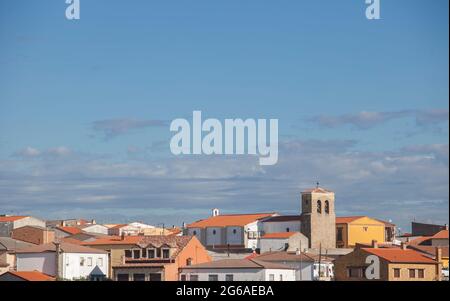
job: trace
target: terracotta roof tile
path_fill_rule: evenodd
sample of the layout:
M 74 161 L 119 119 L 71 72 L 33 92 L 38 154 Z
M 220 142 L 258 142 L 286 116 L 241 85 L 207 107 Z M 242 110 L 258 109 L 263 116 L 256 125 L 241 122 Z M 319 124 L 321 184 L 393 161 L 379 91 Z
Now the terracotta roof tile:
M 215 216 L 189 224 L 187 227 L 190 228 L 197 228 L 216 227 L 239 226 L 243 226 L 261 219 L 273 216 L 276 213 L 258 213 L 254 214 L 241 214 L 221 215 Z
M 9 271 L 8 273 L 23 279 L 27 281 L 53 281 L 56 279 L 55 278 L 45 274 L 38 271 Z
M 336 217 L 336 224 L 345 224 L 350 223 L 358 219 L 365 217 L 366 216 L 350 216 L 346 217 Z
M 60 226 L 56 228 L 62 231 L 72 235 L 77 234 L 83 232 L 80 228 L 76 227 L 66 226 Z
M 406 250 L 394 248 L 363 248 L 363 250 L 371 254 L 375 255 L 388 261 L 392 263 L 426 263 L 435 264 L 437 262 L 424 255 L 419 252 L 412 250 L 408 249 Z
M 316 188 L 312 188 L 304 190 L 302 193 L 332 193 L 332 191 L 321 187 L 314 187 Z
M 449 230 L 442 230 L 440 231 L 430 238 L 433 239 L 449 239 Z
M 10 222 L 22 219 L 30 216 L 0 216 L 0 222 Z

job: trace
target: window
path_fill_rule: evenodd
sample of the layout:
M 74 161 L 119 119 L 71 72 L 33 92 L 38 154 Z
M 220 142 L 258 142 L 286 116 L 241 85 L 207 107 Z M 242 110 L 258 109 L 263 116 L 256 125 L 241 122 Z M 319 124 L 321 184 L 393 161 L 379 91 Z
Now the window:
M 275 275 L 273 274 L 269 274 L 269 281 L 274 281 L 275 279 Z
M 131 250 L 125 250 L 125 257 L 127 258 L 131 258 L 132 257 L 132 253 Z
M 197 275 L 190 275 L 190 281 L 199 281 L 199 276 Z
M 84 257 L 80 257 L 80 266 L 84 266 L 85 264 L 85 258 Z
M 161 249 L 159 248 L 157 249 L 156 250 L 156 258 L 161 258 Z
M 197 231 L 194 230 L 193 233 L 194 237 L 195 236 L 197 235 Z
M 325 213 L 328 214 L 329 214 L 330 210 L 329 206 L 329 202 L 327 199 L 325 202 Z
M 102 267 L 103 267 L 103 258 L 98 258 L 97 261 L 97 266 Z
M 394 278 L 400 278 L 400 268 L 394 268 Z
M 364 273 L 362 268 L 348 268 L 347 271 L 348 277 L 351 278 L 361 278 Z
M 208 277 L 208 281 L 218 281 L 218 275 L 216 274 L 210 274 Z
M 337 228 L 337 241 L 341 242 L 342 240 L 343 242 L 343 229 L 344 228 L 341 227 Z
M 149 280 L 152 281 L 161 281 L 162 279 L 162 275 L 159 273 L 150 273 L 149 276 Z
M 409 277 L 411 278 L 415 278 L 416 276 L 416 272 L 415 274 L 416 270 L 414 269 L 409 269 Z
M 418 278 L 419 278 L 423 279 L 424 277 L 424 269 L 419 269 L 418 272 Z
M 186 261 L 186 265 L 189 266 L 193 265 L 192 264 L 192 258 L 188 258 Z
M 213 235 L 216 235 L 216 230 L 214 230 L 212 231 Z
M 187 279 L 185 274 L 182 274 L 180 277 L 180 281 L 187 281 Z
M 87 266 L 91 267 L 93 262 L 91 261 L 93 261 L 92 258 L 93 257 L 88 257 L 87 260 Z
M 156 249 L 148 249 L 147 252 L 147 258 L 155 258 L 156 253 L 155 250 Z
M 234 277 L 233 274 L 228 274 L 225 276 L 225 280 L 229 282 L 232 281 L 233 281 Z
M 129 281 L 129 274 L 118 274 L 117 277 L 117 281 Z
M 169 258 L 170 258 L 170 249 L 163 249 L 162 252 L 162 257 L 166 259 Z
M 141 250 L 142 254 L 141 252 L 142 258 L 147 258 L 147 249 L 143 249 Z
M 133 274 L 133 281 L 145 281 L 145 274 Z
M 237 232 L 237 230 L 235 229 L 233 229 L 233 234 L 236 234 Z
M 363 227 L 364 232 L 367 232 L 368 231 L 368 227 Z
M 140 250 L 133 250 L 133 258 L 135 259 L 139 259 L 140 257 L 140 252 L 141 254 Z
M 279 276 L 279 281 L 283 281 L 283 276 L 281 273 Z
M 318 200 L 317 203 L 317 213 L 322 213 L 322 204 L 320 200 Z
M 286 232 L 290 232 L 290 228 L 288 228 L 290 227 L 286 228 Z

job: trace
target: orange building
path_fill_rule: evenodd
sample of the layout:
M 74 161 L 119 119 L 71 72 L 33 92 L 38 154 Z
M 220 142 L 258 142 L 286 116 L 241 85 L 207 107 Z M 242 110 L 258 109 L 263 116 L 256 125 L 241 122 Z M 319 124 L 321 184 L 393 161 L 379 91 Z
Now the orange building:
M 211 258 L 208 254 L 206 250 L 196 237 L 192 236 L 167 236 L 159 235 L 157 236 L 133 236 L 111 237 L 103 238 L 90 242 L 85 242 L 84 245 L 108 251 L 110 263 L 112 279 L 116 281 L 177 281 L 180 268 L 195 264 L 210 262 Z
M 432 259 L 419 252 L 409 249 L 404 246 L 401 248 L 378 248 L 375 242 L 372 248 L 357 248 L 352 252 L 336 259 L 334 263 L 335 273 L 335 279 L 338 281 L 368 281 L 365 274 L 366 270 L 369 265 L 366 260 L 369 256 L 374 255 L 379 258 L 379 269 L 380 275 L 379 279 L 373 279 L 379 281 L 436 281 L 441 279 L 441 264 L 439 263 L 441 254 L 440 251 L 437 255 L 437 260 Z

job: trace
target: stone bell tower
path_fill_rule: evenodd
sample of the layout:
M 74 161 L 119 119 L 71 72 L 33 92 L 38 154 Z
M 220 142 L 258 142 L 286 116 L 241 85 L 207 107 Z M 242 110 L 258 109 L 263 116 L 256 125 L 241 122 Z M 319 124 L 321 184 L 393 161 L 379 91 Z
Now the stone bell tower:
M 301 217 L 301 231 L 309 240 L 309 247 L 315 249 L 319 249 L 320 245 L 324 249 L 336 248 L 336 230 L 335 199 L 335 195 L 332 191 L 322 188 L 317 184 L 316 188 L 306 190 L 301 193 L 302 212 Z

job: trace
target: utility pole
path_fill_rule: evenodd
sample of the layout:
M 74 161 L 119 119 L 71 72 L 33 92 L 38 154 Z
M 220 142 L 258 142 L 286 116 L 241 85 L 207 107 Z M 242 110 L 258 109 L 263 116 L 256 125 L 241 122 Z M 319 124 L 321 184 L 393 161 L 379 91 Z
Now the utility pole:
M 302 243 L 300 239 L 300 281 L 302 281 L 302 275 L 303 271 L 302 266 Z

